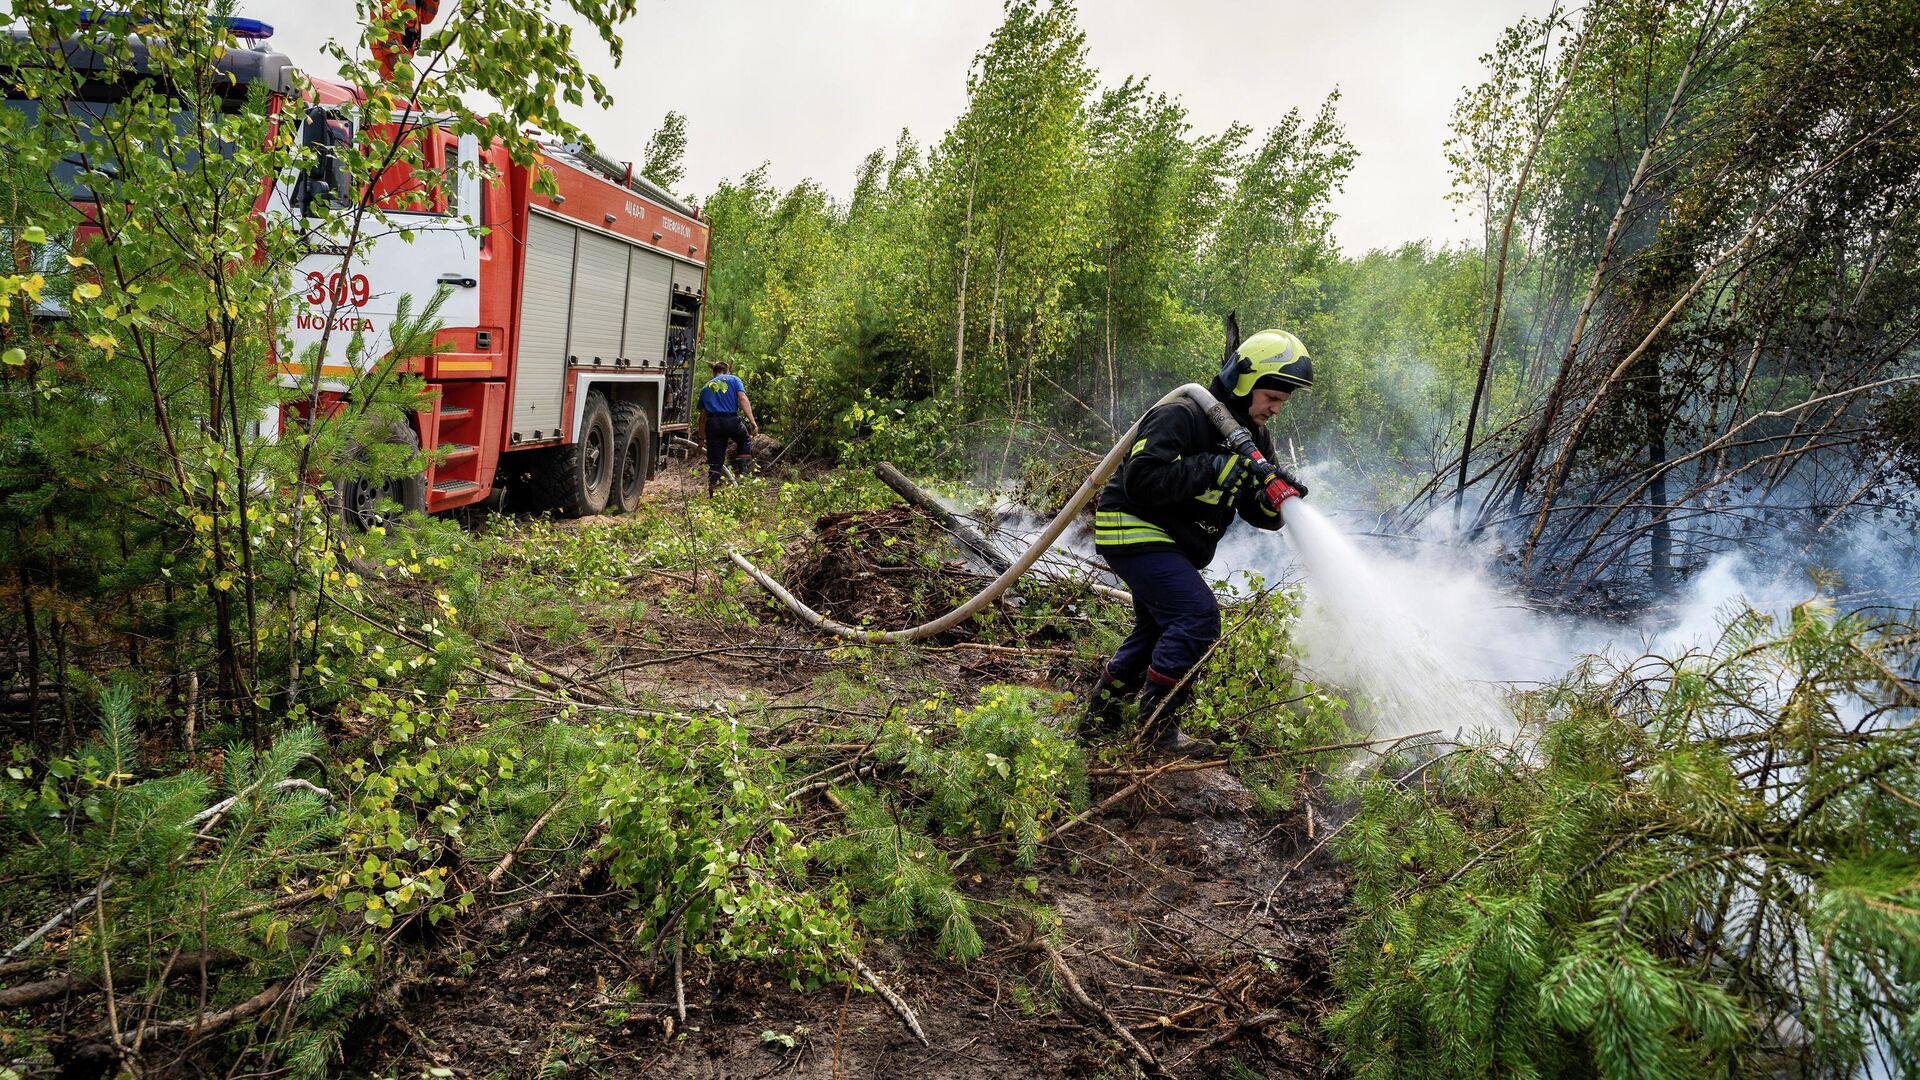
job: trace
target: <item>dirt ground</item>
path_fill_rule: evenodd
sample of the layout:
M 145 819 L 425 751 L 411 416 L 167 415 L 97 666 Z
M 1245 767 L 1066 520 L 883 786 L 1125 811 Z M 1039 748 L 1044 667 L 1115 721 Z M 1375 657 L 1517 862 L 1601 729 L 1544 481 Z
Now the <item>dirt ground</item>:
M 1348 889 L 1322 843 L 1340 815 L 1307 790 L 1279 820 L 1257 811 L 1247 791 L 1223 768 L 1168 774 L 1049 845 L 1031 871 L 1011 866 L 970 875 L 962 888 L 987 902 L 1018 896 L 1052 909 L 1061 925 L 1049 938 L 1104 1017 L 1076 1002 L 1024 921 L 976 915 L 988 952 L 968 966 L 935 956 L 927 940 L 874 946 L 866 960 L 914 1010 L 931 1044 L 923 1047 L 877 994 L 835 986 L 804 994 L 786 988 L 770 972 L 691 959 L 684 971 L 686 1020 L 679 1020 L 672 965 L 636 946 L 625 894 L 601 894 L 593 883 L 509 929 L 506 939 L 460 966 L 429 973 L 370 1018 L 347 1065 L 355 1074 L 408 1075 L 444 1068 L 461 1077 L 917 1078 L 1124 1077 L 1143 1069 L 1112 1028 L 1123 1025 L 1172 1077 L 1322 1077 L 1336 1073 L 1317 1023 L 1334 1002 L 1328 971 Z M 630 685 L 691 703 L 756 691 L 797 715 L 833 707 L 815 700 L 818 677 L 835 669 L 825 644 L 786 619 L 751 628 L 709 623 L 649 604 L 645 649 L 598 657 L 585 668 L 666 657 L 662 664 L 619 675 Z M 1057 688 L 1083 676 L 1052 650 L 1026 656 L 959 648 L 929 651 L 900 680 L 936 681 L 962 695 L 994 681 Z M 669 460 L 648 487 L 647 499 L 668 503 L 707 497 L 697 461 Z M 1108 777 L 1095 782 L 1096 803 L 1123 785 Z
M 923 1048 L 876 994 L 833 988 L 802 994 L 787 989 L 766 972 L 692 964 L 685 970 L 686 1023 L 676 1020 L 672 971 L 636 948 L 619 897 L 577 900 L 530 921 L 498 957 L 479 960 L 470 971 L 439 974 L 407 997 L 361 1047 L 354 1070 L 381 1074 L 444 1066 L 460 1077 L 581 1076 L 723 1078 L 919 1077 L 923 1080 L 1128 1076 L 1133 1061 L 1103 1021 L 1072 1005 L 1045 956 L 1025 940 L 988 935 L 989 953 L 965 968 L 934 956 L 922 945 L 876 949 L 868 961 L 915 1010 L 931 1044 Z M 1036 867 L 1034 899 L 1060 914 L 1059 950 L 1089 996 L 1132 1031 L 1173 1076 L 1250 1076 L 1319 1078 L 1334 1072 L 1316 1024 L 1333 1001 L 1327 970 L 1347 891 L 1338 868 L 1306 838 L 1305 804 L 1275 825 L 1255 819 L 1243 788 L 1221 771 L 1170 776 L 1150 796 L 1114 809 L 1069 842 L 1048 851 Z M 984 895 L 1005 895 L 1005 880 L 975 883 Z M 1270 911 L 1258 903 L 1291 870 Z

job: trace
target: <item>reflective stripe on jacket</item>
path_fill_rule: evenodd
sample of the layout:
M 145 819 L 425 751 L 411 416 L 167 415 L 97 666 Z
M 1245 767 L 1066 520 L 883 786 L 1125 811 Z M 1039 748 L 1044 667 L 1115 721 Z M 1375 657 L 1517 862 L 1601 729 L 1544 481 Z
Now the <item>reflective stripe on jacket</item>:
M 1264 506 L 1250 486 L 1229 497 L 1224 489 L 1233 466 L 1216 456 L 1228 453 L 1225 441 L 1198 405 L 1185 397 L 1153 409 L 1142 419 L 1139 437 L 1100 495 L 1095 513 L 1095 538 L 1098 549 L 1124 554 L 1177 549 L 1200 568 L 1212 562 L 1219 539 L 1236 514 L 1256 527 L 1271 530 L 1280 528 L 1279 515 Z M 1237 411 L 1264 456 L 1273 458 L 1272 443 L 1265 430 Z

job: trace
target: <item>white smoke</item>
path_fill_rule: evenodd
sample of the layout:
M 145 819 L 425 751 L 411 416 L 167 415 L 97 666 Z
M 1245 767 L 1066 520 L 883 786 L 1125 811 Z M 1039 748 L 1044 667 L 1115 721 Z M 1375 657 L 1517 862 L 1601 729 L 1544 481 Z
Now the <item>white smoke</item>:
M 1690 578 L 1677 594 L 1625 622 L 1579 617 L 1529 606 L 1497 573 L 1502 554 L 1494 541 L 1467 543 L 1444 528 L 1452 515 L 1436 515 L 1422 535 L 1390 539 L 1370 537 L 1347 523 L 1360 517 L 1320 511 L 1320 497 L 1288 503 L 1287 528 L 1275 533 L 1233 524 L 1206 575 L 1219 586 L 1244 594 L 1248 578 L 1303 585 L 1307 602 L 1294 638 L 1305 674 L 1352 697 L 1356 723 L 1391 736 L 1438 729 L 1450 736 L 1482 729 L 1511 735 L 1515 722 L 1505 704 L 1506 691 L 1555 682 L 1588 655 L 1623 665 L 1648 654 L 1670 655 L 1711 648 L 1729 619 L 1750 608 L 1780 619 L 1820 591 L 1811 568 L 1825 561 L 1847 600 L 1868 597 L 1913 601 L 1913 552 L 1869 519 L 1837 534 L 1816 558 L 1797 551 L 1758 551 L 1720 556 Z M 1042 573 L 1117 582 L 1100 573 L 1089 530 L 1078 524 L 1064 535 L 1040 567 Z M 1003 498 L 989 517 L 993 538 L 1015 556 L 1048 522 Z
M 1426 730 L 1511 732 L 1513 720 L 1503 701 L 1506 690 L 1554 682 L 1587 656 L 1603 656 L 1620 665 L 1650 654 L 1669 656 L 1711 648 L 1729 620 L 1750 608 L 1781 621 L 1820 591 L 1811 560 L 1795 551 L 1721 555 L 1692 577 L 1682 591 L 1627 622 L 1575 617 L 1529 606 L 1494 573 L 1501 553 L 1492 543 L 1467 544 L 1437 527 L 1422 536 L 1385 543 L 1345 529 L 1308 500 L 1287 503 L 1287 527 L 1278 535 L 1235 524 L 1208 573 L 1220 581 L 1255 573 L 1267 580 L 1302 580 L 1307 602 L 1295 638 L 1307 674 L 1355 695 L 1358 722 L 1388 736 Z M 1904 558 L 1888 563 L 1883 539 L 1864 529 L 1829 552 L 1837 572 L 1827 582 L 1851 590 L 1850 597 L 1910 600 L 1916 585 Z

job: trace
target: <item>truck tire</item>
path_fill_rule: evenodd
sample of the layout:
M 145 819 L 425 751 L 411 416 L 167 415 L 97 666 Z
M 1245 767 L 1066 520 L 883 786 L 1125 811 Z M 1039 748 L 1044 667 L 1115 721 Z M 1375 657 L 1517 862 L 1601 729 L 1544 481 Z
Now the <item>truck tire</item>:
M 614 441 L 618 451 L 609 506 L 609 512 L 629 513 L 637 509 L 652 469 L 654 449 L 654 438 L 650 415 L 643 404 L 623 401 L 613 407 Z
M 554 448 L 536 465 L 532 479 L 538 502 L 561 516 L 576 517 L 597 515 L 605 510 L 614 481 L 616 458 L 615 430 L 607 401 L 599 391 L 590 391 L 586 401 L 574 443 Z
M 376 525 L 383 525 L 394 518 L 391 511 L 381 509 L 383 503 L 397 504 L 401 513 L 426 513 L 426 481 L 423 474 L 416 473 L 380 481 L 353 476 L 340 478 L 335 484 L 332 502 L 334 511 L 349 528 L 363 532 Z M 394 421 L 381 435 L 381 441 L 388 445 L 402 446 L 412 453 L 419 450 L 418 434 L 405 421 Z M 344 462 L 353 465 L 364 464 L 367 458 L 365 450 L 357 445 L 348 445 L 343 456 Z

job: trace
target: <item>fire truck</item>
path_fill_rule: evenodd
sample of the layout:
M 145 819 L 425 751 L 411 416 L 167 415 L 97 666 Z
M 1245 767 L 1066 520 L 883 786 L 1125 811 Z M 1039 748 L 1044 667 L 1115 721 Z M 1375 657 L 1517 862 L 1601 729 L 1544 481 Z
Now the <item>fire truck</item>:
M 709 230 L 698 211 L 620 163 L 544 136 L 535 163 L 517 166 L 501 144 L 481 146 L 472 135 L 456 137 L 435 117 L 411 114 L 373 130 L 359 128 L 357 93 L 347 85 L 297 77 L 293 60 L 265 45 L 272 28 L 237 18 L 229 26 L 253 46 L 229 51 L 217 61 L 239 100 L 259 85 L 279 123 L 296 123 L 319 164 L 308 175 L 279 177 L 263 189 L 257 212 L 307 222 L 307 252 L 294 269 L 288 350 L 278 355 L 279 374 L 288 384 L 317 375 L 327 408 L 348 394 L 354 379 L 388 358 L 390 330 L 406 296 L 416 311 L 441 289 L 447 291 L 431 356 L 398 359 L 396 369 L 422 378 L 430 400 L 394 438 L 427 450 L 425 473 L 378 485 L 341 484 L 342 511 L 369 522 L 386 499 L 414 511 L 437 512 L 487 501 L 575 516 L 633 509 L 671 434 L 687 431 L 705 293 Z M 423 159 L 417 169 L 390 167 L 372 185 L 346 175 L 333 149 L 357 139 L 363 148 L 382 139 L 418 139 Z M 395 227 L 372 230 L 349 248 L 319 223 L 344 197 L 373 199 Z M 72 43 L 64 62 L 99 64 L 80 43 Z M 271 415 L 262 426 L 268 438 L 294 417 Z M 553 178 L 550 194 L 535 183 L 542 170 Z

